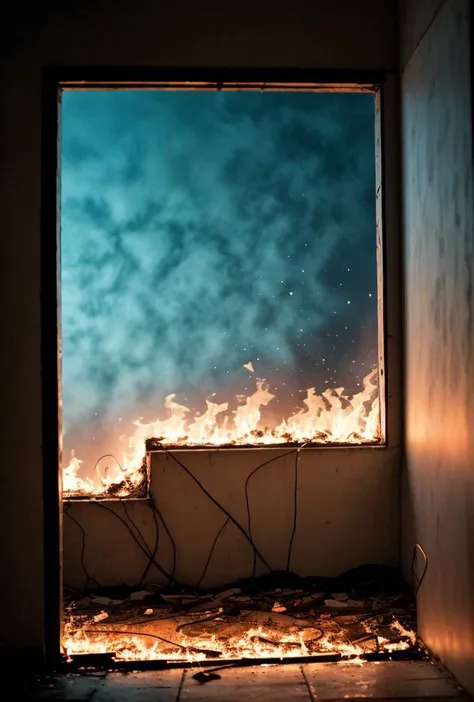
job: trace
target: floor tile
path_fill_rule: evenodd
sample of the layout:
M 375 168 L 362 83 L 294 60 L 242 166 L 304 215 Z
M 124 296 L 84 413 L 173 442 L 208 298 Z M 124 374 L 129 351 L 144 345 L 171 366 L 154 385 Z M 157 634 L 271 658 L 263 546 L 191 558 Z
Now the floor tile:
M 193 673 L 199 672 L 195 669 L 187 671 L 184 679 L 179 702 L 252 702 L 257 700 L 261 702 L 310 702 L 310 696 L 299 665 L 285 665 L 280 667 L 274 666 L 268 667 L 258 666 L 254 667 L 234 668 L 218 671 L 220 679 L 201 684 L 192 678 Z
M 459 694 L 456 685 L 433 665 L 427 661 L 413 661 L 409 662 L 394 662 L 366 663 L 361 666 L 349 663 L 309 664 L 303 667 L 304 674 L 314 697 L 319 700 L 334 700 L 356 698 L 371 698 L 388 699 L 401 698 L 452 697 Z
M 54 702 L 88 702 L 92 696 L 101 684 L 101 678 L 96 676 L 70 675 L 65 675 L 52 678 L 46 682 L 41 683 L 38 690 L 34 694 L 32 700 L 50 700 Z
M 105 687 L 97 692 L 93 697 L 91 702 L 177 702 L 177 692 L 166 690 L 164 691 L 159 688 L 134 688 L 118 689 L 112 690 Z
M 178 668 L 162 671 L 142 671 L 131 673 L 109 673 L 105 679 L 106 687 L 111 688 L 152 688 L 168 688 L 179 689 L 183 675 L 183 669 Z
M 96 691 L 93 698 L 93 702 L 176 702 L 178 696 L 184 670 L 177 669 L 167 671 L 150 671 L 126 674 L 116 673 L 110 673 Z

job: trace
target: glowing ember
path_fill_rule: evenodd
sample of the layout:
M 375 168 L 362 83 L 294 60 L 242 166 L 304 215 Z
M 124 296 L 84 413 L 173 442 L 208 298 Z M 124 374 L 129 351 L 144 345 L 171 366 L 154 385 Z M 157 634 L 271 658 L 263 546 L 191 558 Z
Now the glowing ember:
M 344 394 L 344 388 L 329 389 L 318 395 L 315 388 L 309 388 L 303 401 L 304 406 L 272 429 L 261 426 L 261 409 L 271 403 L 275 396 L 264 379 L 257 379 L 255 392 L 251 395 L 237 398 L 240 404 L 232 411 L 233 419 L 228 416 L 229 402 L 218 404 L 206 399 L 206 411 L 191 418 L 189 408 L 175 401 L 175 394 L 168 395 L 163 403 L 169 417 L 144 424 L 141 418 L 134 422 L 136 429 L 129 439 L 129 451 L 123 454 L 120 462 L 112 456 L 103 457 L 95 467 L 95 479 L 82 479 L 79 474 L 82 461 L 73 455 L 67 466 L 63 470 L 63 489 L 65 493 L 96 494 L 104 493 L 113 486 L 119 486 L 115 496 L 125 496 L 143 481 L 143 462 L 145 440 L 156 437 L 163 446 L 202 446 L 243 445 L 266 446 L 289 443 L 338 444 L 364 444 L 377 443 L 381 440 L 377 378 L 377 369 L 373 369 L 364 379 L 361 391 L 354 395 Z M 250 362 L 244 367 L 254 370 Z

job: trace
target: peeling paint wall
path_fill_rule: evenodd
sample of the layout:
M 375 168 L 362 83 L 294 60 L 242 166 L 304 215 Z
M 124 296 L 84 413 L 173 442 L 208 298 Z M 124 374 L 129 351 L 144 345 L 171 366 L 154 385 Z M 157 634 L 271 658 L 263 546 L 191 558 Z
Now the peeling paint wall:
M 84 0 L 80 3 L 66 3 L 35 29 L 33 15 L 24 18 L 24 27 L 7 26 L 9 46 L 2 46 L 1 141 L 2 168 L 0 178 L 2 224 L 1 287 L 6 312 L 1 317 L 1 366 L 4 374 L 3 401 L 7 416 L 2 437 L 4 465 L 1 490 L 2 550 L 1 645 L 42 647 L 44 634 L 42 484 L 43 470 L 55 471 L 57 466 L 43 466 L 41 450 L 40 267 L 41 68 L 46 65 L 217 66 L 362 69 L 396 70 L 395 2 L 335 0 L 331 3 L 295 1 L 290 5 L 282 0 L 250 2 L 155 3 L 147 1 L 139 3 Z M 398 405 L 398 374 L 396 356 L 399 342 L 396 279 L 391 307 L 388 311 L 393 371 L 389 376 L 394 407 Z M 392 445 L 399 444 L 397 412 L 392 412 Z M 381 451 L 378 467 L 370 466 L 366 473 L 377 470 L 383 476 L 387 457 Z M 353 518 L 369 507 L 365 494 Z M 392 234 L 396 229 L 396 207 L 391 200 Z M 397 154 L 391 159 L 390 172 L 397 174 Z M 342 489 L 336 482 L 333 500 Z M 352 453 L 347 459 L 347 470 L 353 463 Z M 367 528 L 360 531 L 360 538 L 367 538 Z M 364 471 L 359 466 L 361 481 L 365 485 Z M 328 550 L 340 548 L 337 539 Z M 299 547 L 295 547 L 295 558 L 300 560 Z M 329 568 L 329 560 L 319 562 Z M 368 477 L 368 492 L 373 481 Z
M 398 564 L 398 509 L 399 459 L 398 450 L 372 449 L 304 449 L 299 453 L 298 469 L 296 530 L 291 551 L 290 570 L 302 575 L 335 575 L 363 563 Z M 248 531 L 248 517 L 245 492 L 247 478 L 252 539 L 272 570 L 286 570 L 294 517 L 294 486 L 296 455 L 280 449 L 176 452 L 176 456 L 226 510 Z M 217 534 L 227 518 L 176 461 L 161 452 L 151 454 L 151 489 L 154 500 L 175 542 L 177 559 L 176 576 L 178 581 L 194 586 L 198 583 Z M 86 534 L 85 565 L 90 575 L 102 585 L 138 584 L 148 560 L 137 546 L 124 524 L 100 504 L 77 502 L 67 505 L 67 512 L 81 524 Z M 222 585 L 252 575 L 254 550 L 231 521 L 220 534 L 202 586 Z M 76 523 L 64 516 L 64 578 L 68 585 L 82 590 L 85 583 L 85 573 L 81 563 L 82 534 Z M 122 504 L 108 502 L 106 506 L 127 521 L 129 515 L 138 526 L 153 551 L 156 532 L 153 516 L 147 503 L 135 501 Z M 157 561 L 170 573 L 173 560 L 170 539 L 161 523 Z M 167 582 L 154 566 L 148 573 L 146 582 Z M 258 558 L 256 574 L 269 572 Z M 266 461 L 272 461 L 258 470 L 254 470 Z
M 467 0 L 447 0 L 443 3 L 402 2 L 402 89 L 405 271 L 406 463 L 403 479 L 403 557 L 407 578 L 419 578 L 425 565 L 421 552 L 415 560 L 415 576 L 410 575 L 413 546 L 417 541 L 428 555 L 427 571 L 418 595 L 420 633 L 424 640 L 472 693 L 474 689 L 474 389 L 473 377 L 474 305 L 473 279 L 474 273 L 472 85 L 470 54 L 472 4 Z M 409 27 L 403 25 L 403 17 L 416 17 Z M 417 26 L 418 40 L 413 40 L 413 26 Z

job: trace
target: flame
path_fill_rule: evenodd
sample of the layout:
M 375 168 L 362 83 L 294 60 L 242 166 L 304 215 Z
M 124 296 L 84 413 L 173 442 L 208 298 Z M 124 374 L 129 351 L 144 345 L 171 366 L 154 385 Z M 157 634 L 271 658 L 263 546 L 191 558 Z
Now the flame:
M 403 637 L 409 641 L 411 645 L 415 645 L 417 642 L 417 636 L 415 632 L 405 627 L 395 618 L 391 625 L 392 629 L 397 632 Z M 394 644 L 388 641 L 387 649 L 396 650 L 404 650 L 397 647 L 403 643 L 402 641 L 398 644 Z
M 83 479 L 78 476 L 78 472 L 83 461 L 75 457 L 75 452 L 72 450 L 69 463 L 63 469 L 62 477 L 63 489 L 64 492 L 68 492 L 75 493 L 80 492 L 89 493 L 94 490 L 94 484 L 92 480 L 88 479 Z
M 341 640 L 340 632 L 321 636 L 317 626 L 311 627 L 317 634 L 307 636 L 308 629 L 303 629 L 293 633 L 279 634 L 276 642 L 276 632 L 263 626 L 249 628 L 242 636 L 219 637 L 213 634 L 205 637 L 190 637 L 176 633 L 173 638 L 173 642 L 167 642 L 145 632 L 139 632 L 126 634 L 122 632 L 102 631 L 98 628 L 88 631 L 89 621 L 80 626 L 72 616 L 64 627 L 63 649 L 66 656 L 97 653 L 114 653 L 115 660 L 181 660 L 196 662 L 210 658 L 238 659 L 243 658 L 273 658 L 278 659 L 296 656 L 301 657 L 327 653 L 340 654 L 342 658 L 355 664 L 364 664 L 363 655 L 367 652 L 362 645 L 357 645 Z M 395 650 L 406 650 L 416 643 L 416 634 L 404 628 L 395 620 L 391 626 L 396 631 L 402 632 L 409 641 L 394 642 L 377 636 L 379 651 L 390 653 Z
M 380 427 L 377 373 L 376 367 L 363 379 L 361 392 L 354 395 L 345 394 L 344 388 L 328 389 L 318 395 L 314 387 L 307 390 L 302 408 L 273 428 L 260 427 L 262 407 L 266 407 L 275 397 L 265 379 L 256 379 L 256 389 L 250 396 L 237 396 L 239 404 L 232 412 L 232 421 L 228 414 L 229 402 L 218 404 L 207 399 L 205 412 L 190 418 L 190 409 L 175 400 L 176 394 L 169 394 L 163 403 L 169 417 L 145 423 L 139 418 L 134 422 L 135 430 L 129 439 L 129 451 L 123 452 L 120 463 L 110 455 L 106 472 L 101 470 L 102 460 L 97 463 L 95 480 L 81 478 L 79 474 L 82 461 L 72 454 L 70 461 L 63 469 L 63 489 L 66 494 L 101 494 L 114 486 L 118 486 L 117 496 L 125 496 L 143 481 L 143 462 L 145 440 L 156 437 L 163 446 L 202 446 L 243 445 L 268 446 L 287 443 L 342 444 L 380 443 Z M 244 367 L 250 369 L 251 362 Z
M 89 632 L 85 629 L 73 632 L 66 626 L 63 648 L 68 656 L 80 653 L 99 653 L 114 652 L 118 660 L 187 660 L 191 662 L 221 657 L 236 659 L 250 657 L 258 658 L 267 657 L 283 658 L 299 655 L 311 655 L 302 633 L 283 635 L 277 643 L 272 639 L 272 635 L 262 627 L 251 628 L 241 637 L 230 637 L 223 641 L 214 635 L 201 639 L 179 636 L 176 641 L 176 647 L 163 641 L 155 640 L 151 643 L 153 636 L 134 634 L 101 633 L 99 629 Z

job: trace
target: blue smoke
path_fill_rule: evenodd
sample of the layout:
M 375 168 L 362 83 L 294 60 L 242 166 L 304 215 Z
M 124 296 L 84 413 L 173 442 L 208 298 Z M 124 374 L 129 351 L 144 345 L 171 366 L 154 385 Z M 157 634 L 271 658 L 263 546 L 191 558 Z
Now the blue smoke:
M 177 391 L 179 400 L 201 410 L 204 398 L 215 392 L 218 402 L 254 386 L 242 364 L 253 361 L 257 377 L 266 377 L 291 409 L 301 402 L 297 390 L 344 386 L 353 390 L 377 358 L 376 302 L 374 143 L 374 97 L 354 94 L 187 92 L 109 92 L 65 92 L 62 105 L 61 256 L 63 371 L 63 410 L 67 441 L 74 445 L 81 425 L 111 417 L 144 415 L 155 419 L 165 394 Z

